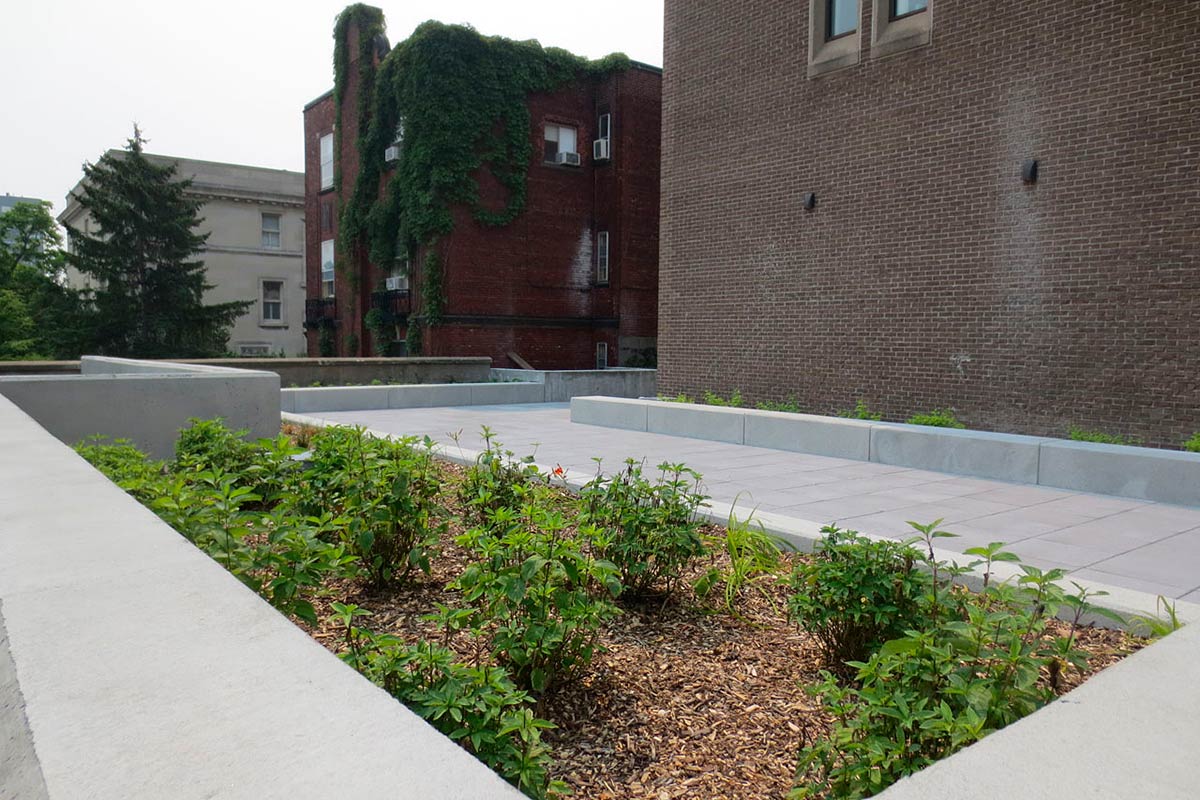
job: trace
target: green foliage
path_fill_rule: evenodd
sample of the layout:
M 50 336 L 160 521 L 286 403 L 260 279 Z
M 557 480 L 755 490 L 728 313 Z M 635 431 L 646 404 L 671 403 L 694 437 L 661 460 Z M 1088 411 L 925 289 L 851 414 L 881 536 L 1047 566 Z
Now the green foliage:
M 687 403 L 692 403 L 695 401 L 691 397 L 683 393 L 681 393 L 673 397 L 661 395 L 657 395 L 657 399 L 664 402 Z
M 735 389 L 728 399 L 724 398 L 709 391 L 705 391 L 703 395 L 703 403 L 709 405 L 729 407 L 741 407 L 743 402 L 740 390 Z
M 414 317 L 409 317 L 405 340 L 406 344 L 406 352 L 408 356 L 413 357 L 422 355 L 423 345 L 422 324 L 420 320 Z
M 1200 431 L 1198 431 L 1189 439 L 1183 443 L 1183 450 L 1190 452 L 1200 452 Z
M 760 401 L 755 404 L 755 408 L 762 410 L 792 413 L 804 413 L 798 402 L 794 397 L 790 397 L 784 401 Z
M 935 409 L 931 412 L 915 414 L 906 420 L 907 424 L 947 428 L 964 429 L 965 425 L 957 419 L 953 411 L 949 409 Z
M 391 327 L 384 319 L 382 311 L 377 308 L 371 308 L 364 317 L 364 324 L 371 336 L 372 348 L 376 356 L 386 356 L 392 335 Z
M 441 323 L 444 314 L 445 304 L 444 278 L 441 260 L 437 252 L 431 249 L 427 253 L 424 260 L 424 274 L 422 284 L 423 316 L 425 324 L 434 325 Z
M 1069 439 L 1075 441 L 1131 446 L 1139 444 L 1135 438 L 1117 434 L 1112 434 L 1099 431 L 1094 431 L 1072 426 L 1069 430 Z M 1196 444 L 1200 448 L 1200 440 Z
M 534 800 L 569 793 L 565 784 L 550 781 L 547 774 L 552 761 L 547 747 L 541 742 L 541 731 L 555 726 L 534 716 L 530 695 L 518 689 L 504 668 L 487 664 L 469 665 L 458 662 L 453 651 L 423 640 L 409 645 L 392 636 L 377 634 L 356 626 L 356 619 L 370 614 L 355 605 L 331 604 L 345 631 L 347 647 L 341 658 L 433 725 Z
M 849 662 L 855 672 L 853 685 L 841 685 L 829 672 L 815 690 L 835 720 L 831 734 L 802 748 L 793 797 L 859 798 L 872 796 L 899 780 L 1040 708 L 1052 699 L 1065 670 L 1087 666 L 1074 638 L 1082 619 L 1090 613 L 1120 618 L 1090 602 L 1095 595 L 1075 584 L 1076 593 L 1067 593 L 1058 585 L 1066 572 L 1021 565 L 1022 575 L 1014 582 L 989 582 L 977 594 L 941 582 L 938 575 L 953 577 L 966 569 L 1018 559 L 995 542 L 981 550 L 983 557 L 964 568 L 934 561 L 932 555 L 920 557 L 932 577 L 924 582 L 926 593 L 918 604 L 926 613 L 915 615 L 901 634 L 883 644 L 866 659 Z M 948 533 L 938 530 L 939 521 L 926 525 L 913 524 L 920 534 L 916 540 L 931 548 L 932 540 Z M 1071 623 L 1066 636 L 1051 635 L 1046 623 L 1064 609 Z M 912 549 L 907 557 L 921 554 Z
M 635 598 L 657 590 L 672 591 L 681 574 L 693 560 L 705 554 L 696 511 L 705 498 L 699 488 L 700 475 L 680 464 L 660 463 L 658 479 L 651 481 L 644 476 L 641 463 L 628 458 L 624 469 L 607 477 L 598 468 L 596 476 L 579 492 L 582 503 L 580 521 L 601 531 L 605 539 L 599 550 L 602 556 L 617 566 L 625 593 Z
M 248 469 L 254 462 L 258 449 L 244 438 L 249 431 L 243 430 L 234 431 L 227 428 L 221 419 L 205 420 L 192 418 L 188 420 L 189 427 L 181 430 L 175 446 L 176 457 L 173 469 L 177 471 L 192 470 L 198 471 L 211 470 L 232 473 L 240 473 Z
M 460 498 L 468 508 L 468 518 L 477 523 L 486 523 L 492 513 L 500 509 L 517 509 L 521 507 L 526 496 L 533 486 L 545 481 L 534 464 L 532 455 L 518 459 L 512 451 L 505 450 L 489 427 L 483 425 L 482 436 L 485 446 L 468 469 L 463 483 L 460 488 Z
M 854 408 L 837 412 L 838 417 L 853 419 L 872 421 L 880 421 L 882 418 L 882 414 L 871 411 L 864 399 L 860 397 L 856 401 Z M 915 424 L 930 424 L 928 423 L 912 423 Z
M 508 665 L 517 683 L 540 694 L 576 677 L 589 664 L 596 651 L 601 625 L 618 613 L 611 600 L 621 589 L 616 566 L 590 554 L 604 551 L 604 535 L 592 529 L 581 529 L 577 537 L 567 535 L 568 519 L 551 504 L 549 487 L 539 485 L 525 492 L 520 508 L 500 506 L 488 511 L 486 524 L 473 528 L 458 539 L 459 544 L 473 552 L 477 557 L 450 586 L 461 591 L 471 610 L 465 613 L 444 610 L 442 621 L 449 629 L 468 628 L 477 636 L 489 640 L 492 655 Z
M 322 325 L 319 330 L 318 337 L 318 350 L 321 357 L 328 358 L 336 357 L 336 341 L 334 329 L 332 325 Z
M 358 335 L 352 331 L 346 338 L 346 344 L 347 356 L 352 357 L 356 357 L 360 355 L 360 343 Z
M 80 354 L 77 327 L 80 312 L 77 294 L 64 286 L 64 254 L 61 248 L 62 240 L 47 202 L 18 203 L 0 216 L 0 360 L 74 358 Z
M 842 671 L 847 662 L 864 660 L 882 643 L 901 634 L 919 620 L 923 613 L 921 600 L 927 591 L 929 580 L 917 567 L 920 555 L 908 544 L 887 540 L 873 541 L 851 531 L 827 525 L 811 559 L 798 563 L 790 580 L 789 615 L 816 638 L 831 669 Z
M 776 579 L 781 565 L 781 540 L 767 533 L 761 523 L 751 519 L 741 520 L 732 511 L 723 532 L 705 537 L 707 547 L 713 551 L 724 550 L 730 561 L 728 568 L 711 567 L 693 584 L 697 595 L 703 600 L 720 589 L 726 610 L 736 615 L 736 606 L 744 591 L 750 588 L 758 588 L 768 600 L 771 595 L 760 585 L 763 581 Z
M 164 462 L 150 460 L 146 454 L 136 448 L 129 439 L 117 439 L 109 443 L 106 437 L 96 436 L 77 443 L 74 448 L 76 452 L 116 484 L 144 503 L 156 496 L 165 468 Z
M 178 178 L 175 165 L 158 166 L 144 156 L 142 136 L 136 127 L 124 154 L 104 154 L 96 164 L 85 164 L 82 188 L 74 197 L 95 223 L 95 232 L 70 231 L 73 250 L 67 257 L 70 264 L 89 279 L 94 288 L 85 293 L 85 313 L 81 321 L 84 350 L 107 355 L 155 358 L 177 357 L 219 357 L 224 353 L 233 321 L 253 305 L 252 301 L 204 305 L 203 292 L 212 286 L 206 283 L 204 263 L 198 259 L 208 235 L 196 233 L 201 202 L 187 194 L 192 181 Z
M 1131 629 L 1136 630 L 1151 638 L 1160 638 L 1176 631 L 1184 626 L 1178 616 L 1175 603 L 1168 600 L 1165 596 L 1159 595 L 1156 602 L 1156 612 L 1153 616 L 1147 615 L 1135 615 L 1130 618 Z

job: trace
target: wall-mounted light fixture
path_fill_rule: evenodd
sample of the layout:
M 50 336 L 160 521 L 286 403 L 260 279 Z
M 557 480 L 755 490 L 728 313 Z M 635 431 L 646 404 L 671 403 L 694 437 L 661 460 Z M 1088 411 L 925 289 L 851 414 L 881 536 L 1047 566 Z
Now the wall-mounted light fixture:
M 803 195 L 802 205 L 805 210 L 810 211 L 814 209 L 817 201 L 815 193 L 810 192 Z
M 1038 178 L 1039 163 L 1037 159 L 1026 159 L 1022 165 L 1022 181 L 1026 184 L 1033 184 L 1037 182 Z

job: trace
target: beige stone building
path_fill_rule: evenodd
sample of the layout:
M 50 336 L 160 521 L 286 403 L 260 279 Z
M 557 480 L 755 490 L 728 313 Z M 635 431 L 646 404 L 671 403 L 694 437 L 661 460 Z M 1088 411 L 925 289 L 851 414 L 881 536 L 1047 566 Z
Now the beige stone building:
M 204 295 L 207 303 L 252 300 L 255 305 L 235 323 L 227 346 L 233 354 L 248 356 L 276 355 L 301 356 L 307 351 L 303 325 L 304 305 L 304 173 L 147 154 L 147 158 L 157 164 L 175 163 L 180 177 L 193 180 L 189 193 L 202 201 L 200 233 L 210 233 L 202 257 L 212 289 Z M 67 206 L 57 219 L 65 227 L 91 232 L 92 221 L 74 197 L 82 189 L 79 184 L 67 195 Z M 84 276 L 70 269 L 67 280 L 76 287 L 87 285 Z M 120 158 L 124 151 L 110 151 Z

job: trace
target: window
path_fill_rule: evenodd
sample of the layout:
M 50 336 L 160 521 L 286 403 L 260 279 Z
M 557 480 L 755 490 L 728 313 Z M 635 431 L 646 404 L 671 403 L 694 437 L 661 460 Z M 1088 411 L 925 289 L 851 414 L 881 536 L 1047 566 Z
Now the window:
M 873 13 L 871 55 L 876 58 L 888 56 L 931 43 L 933 4 L 928 0 L 873 0 Z
M 928 5 L 928 0 L 890 0 L 890 11 L 889 18 L 893 21 L 906 16 L 924 11 Z
M 333 220 L 334 216 L 332 202 L 326 201 L 321 204 L 321 229 L 322 233 L 333 233 Z
M 268 249 L 280 249 L 281 245 L 281 216 L 277 214 L 262 213 L 261 235 L 262 247 Z
M 611 138 L 611 114 L 605 113 L 599 115 L 597 129 L 598 134 L 597 138 L 606 140 Z
M 410 260 L 407 256 L 396 258 L 384 285 L 388 291 L 407 291 L 409 288 Z
M 335 243 L 333 239 L 321 241 L 321 297 L 334 297 L 335 255 Z
M 608 350 L 607 343 L 603 342 L 598 342 L 596 345 L 596 369 L 606 369 L 608 365 Z
M 261 357 L 270 355 L 270 344 L 239 344 L 239 355 L 243 357 Z
M 261 280 L 261 320 L 264 324 L 283 323 L 283 280 Z
M 559 163 L 558 154 L 563 153 L 577 154 L 576 139 L 576 128 L 552 124 L 546 124 L 544 135 L 545 143 L 544 158 L 545 162 Z
M 825 37 L 826 41 L 832 40 L 854 32 L 858 26 L 858 0 L 827 0 Z
M 608 285 L 610 274 L 609 265 L 609 233 L 606 231 L 597 232 L 596 251 L 596 279 L 598 285 Z
M 334 184 L 334 159 L 333 134 L 328 134 L 320 137 L 320 190 L 332 188 Z
M 809 10 L 808 65 L 808 77 L 812 78 L 857 64 L 860 60 L 861 38 L 858 34 L 862 0 L 810 0 Z M 891 0 L 873 0 L 877 2 L 891 2 Z

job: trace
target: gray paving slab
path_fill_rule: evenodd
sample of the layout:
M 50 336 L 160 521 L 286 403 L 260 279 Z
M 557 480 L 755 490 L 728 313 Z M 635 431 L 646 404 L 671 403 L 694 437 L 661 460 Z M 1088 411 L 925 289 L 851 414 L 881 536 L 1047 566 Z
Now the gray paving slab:
M 963 535 L 945 542 L 948 551 L 1002 540 L 1033 564 L 1068 567 L 1105 584 L 1177 598 L 1200 590 L 1200 509 L 916 469 L 650 433 L 572 424 L 565 403 L 322 413 L 321 418 L 393 433 L 424 434 L 448 442 L 447 432 L 461 431 L 461 447 L 478 450 L 480 425 L 488 425 L 505 446 L 524 456 L 536 441 L 537 461 L 591 474 L 596 469 L 591 457 L 601 457 L 606 468 L 618 467 L 629 456 L 649 463 L 683 462 L 705 475 L 707 490 L 714 500 L 817 525 L 834 520 L 870 533 L 903 538 L 912 534 L 906 520 L 929 521 L 944 517 L 944 527 Z

